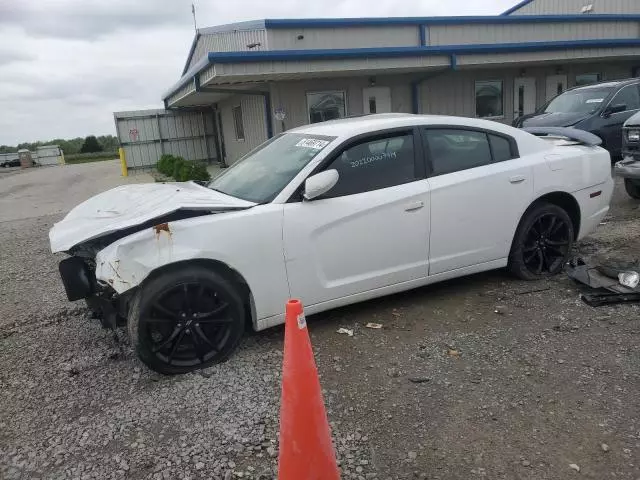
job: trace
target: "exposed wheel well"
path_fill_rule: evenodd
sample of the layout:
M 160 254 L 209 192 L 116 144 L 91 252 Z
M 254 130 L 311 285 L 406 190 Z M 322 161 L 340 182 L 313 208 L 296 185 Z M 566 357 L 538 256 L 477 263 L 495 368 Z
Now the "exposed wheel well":
M 250 289 L 245 279 L 240 273 L 233 269 L 223 262 L 211 259 L 190 259 L 165 265 L 153 270 L 143 283 L 147 282 L 150 279 L 163 274 L 180 269 L 188 265 L 195 265 L 204 266 L 215 271 L 223 276 L 237 287 L 243 300 L 246 314 L 245 321 L 245 326 L 248 331 L 255 331 L 254 320 L 256 317 L 255 307 Z
M 542 196 L 532 203 L 530 208 L 534 205 L 541 203 L 548 203 L 556 205 L 566 211 L 572 221 L 574 232 L 574 240 L 576 240 L 579 233 L 581 221 L 581 214 L 579 205 L 576 199 L 571 194 L 564 192 L 553 192 Z

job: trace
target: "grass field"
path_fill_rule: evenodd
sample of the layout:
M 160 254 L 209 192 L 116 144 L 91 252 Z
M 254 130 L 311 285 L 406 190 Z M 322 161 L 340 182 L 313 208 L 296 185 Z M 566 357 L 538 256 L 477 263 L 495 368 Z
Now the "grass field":
M 118 152 L 98 152 L 96 153 L 89 153 L 77 154 L 65 155 L 65 164 L 74 164 L 94 162 L 108 160 L 112 160 L 118 158 Z

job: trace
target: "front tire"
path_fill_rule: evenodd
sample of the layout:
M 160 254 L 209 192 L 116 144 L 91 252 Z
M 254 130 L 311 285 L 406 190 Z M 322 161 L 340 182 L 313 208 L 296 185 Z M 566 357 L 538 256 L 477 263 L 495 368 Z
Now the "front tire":
M 509 257 L 508 269 L 518 277 L 525 280 L 535 280 L 547 277 L 559 273 L 568 259 L 574 239 L 574 229 L 572 221 L 565 210 L 553 204 L 545 203 L 539 203 L 528 210 L 521 220 L 514 239 Z
M 640 199 L 640 181 L 626 178 L 624 179 L 625 187 L 626 192 L 629 196 L 635 199 Z
M 216 272 L 200 266 L 188 266 L 177 270 L 156 276 L 144 285 L 134 299 L 129 316 L 128 329 L 132 344 L 140 359 L 152 370 L 165 374 L 182 374 L 224 361 L 234 352 L 244 332 L 244 320 L 245 312 L 242 300 L 233 282 Z

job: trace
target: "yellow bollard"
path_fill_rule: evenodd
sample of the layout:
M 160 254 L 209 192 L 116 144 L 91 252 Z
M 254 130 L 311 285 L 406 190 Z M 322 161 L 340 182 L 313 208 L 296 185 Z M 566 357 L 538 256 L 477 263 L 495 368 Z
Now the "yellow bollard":
M 128 171 L 125 158 L 125 152 L 124 150 L 121 146 L 119 149 L 119 154 L 121 165 L 122 176 L 127 177 L 128 175 Z

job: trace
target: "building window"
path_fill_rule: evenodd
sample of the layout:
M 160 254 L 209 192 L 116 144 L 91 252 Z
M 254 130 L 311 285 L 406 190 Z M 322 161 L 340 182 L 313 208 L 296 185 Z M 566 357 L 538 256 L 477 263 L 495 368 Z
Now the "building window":
M 242 109 L 240 105 L 237 106 L 232 109 L 233 114 L 234 128 L 235 132 L 236 140 L 244 140 L 245 138 L 243 123 L 242 113 Z
M 593 84 L 599 82 L 601 79 L 601 74 L 597 73 L 589 73 L 583 74 L 576 75 L 576 86 L 579 86 Z
M 325 92 L 313 92 L 307 93 L 307 103 L 310 123 L 315 123 L 342 118 L 346 116 L 345 100 L 346 96 L 344 91 L 327 91 Z
M 476 116 L 480 118 L 490 118 L 503 117 L 504 115 L 503 104 L 503 82 L 499 80 L 491 80 L 489 81 L 476 81 L 475 86 Z

